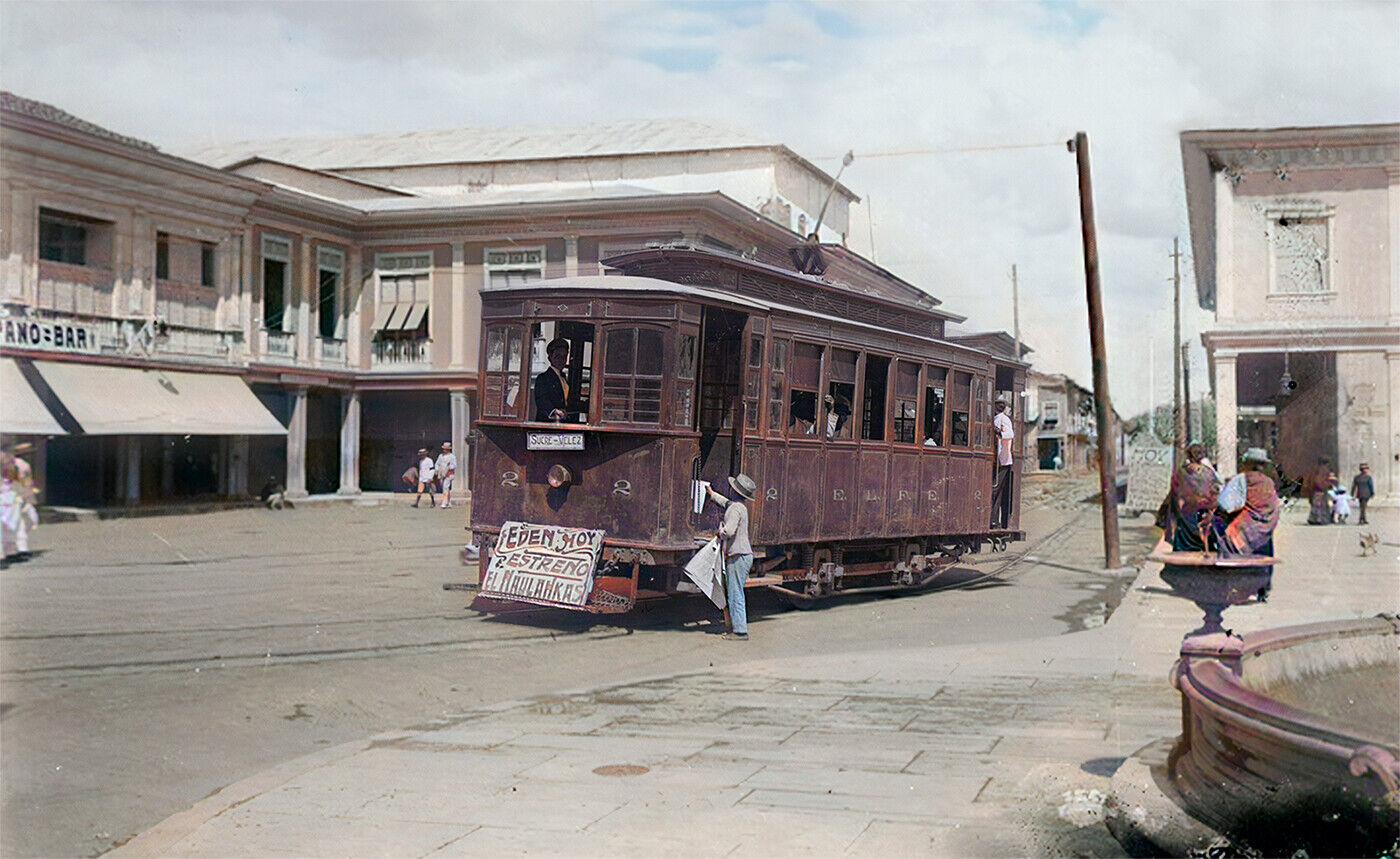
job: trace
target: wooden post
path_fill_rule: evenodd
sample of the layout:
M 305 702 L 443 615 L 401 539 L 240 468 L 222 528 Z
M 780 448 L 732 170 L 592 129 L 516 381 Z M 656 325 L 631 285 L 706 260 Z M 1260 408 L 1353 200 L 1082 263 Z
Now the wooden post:
M 1087 133 L 1079 131 L 1068 145 L 1076 157 L 1088 310 L 1094 393 L 1098 433 L 1098 461 L 1100 473 L 1101 505 L 1106 569 L 1118 569 L 1121 565 L 1116 489 L 1116 464 L 1113 415 L 1109 392 L 1103 314 Z
M 1182 369 L 1184 357 L 1181 336 L 1180 256 L 1178 236 L 1173 239 L 1173 284 L 1174 336 L 1173 343 L 1179 346 L 1173 351 L 1174 365 L 1173 412 L 1173 469 L 1178 465 L 1184 454 L 1184 449 L 1187 443 L 1187 428 L 1184 419 L 1182 393 Z

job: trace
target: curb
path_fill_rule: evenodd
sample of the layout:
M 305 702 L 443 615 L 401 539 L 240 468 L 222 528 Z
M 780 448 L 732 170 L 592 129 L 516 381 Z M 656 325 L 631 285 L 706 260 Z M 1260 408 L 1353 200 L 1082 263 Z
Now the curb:
M 1139 750 L 1125 760 L 1111 779 L 1109 799 L 1105 805 L 1106 825 L 1112 835 L 1133 855 L 1155 855 L 1176 856 L 1205 855 L 1204 851 L 1222 838 L 1219 833 L 1197 820 L 1184 810 L 1182 799 L 1172 786 L 1167 769 L 1167 761 L 1176 739 L 1159 739 Z

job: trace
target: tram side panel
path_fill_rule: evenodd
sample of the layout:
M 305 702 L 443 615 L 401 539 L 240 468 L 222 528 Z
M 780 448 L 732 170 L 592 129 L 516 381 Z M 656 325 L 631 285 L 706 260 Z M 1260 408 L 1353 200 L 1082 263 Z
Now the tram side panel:
M 855 507 L 856 520 L 853 536 L 877 536 L 892 537 L 899 536 L 900 529 L 886 516 L 885 503 L 887 496 L 889 456 L 888 451 L 882 448 L 862 449 L 858 456 L 858 472 L 856 476 L 857 492 Z
M 917 514 L 920 472 L 920 455 L 916 452 L 899 451 L 891 454 L 887 517 L 890 527 L 903 534 L 922 534 L 928 532 L 921 528 Z

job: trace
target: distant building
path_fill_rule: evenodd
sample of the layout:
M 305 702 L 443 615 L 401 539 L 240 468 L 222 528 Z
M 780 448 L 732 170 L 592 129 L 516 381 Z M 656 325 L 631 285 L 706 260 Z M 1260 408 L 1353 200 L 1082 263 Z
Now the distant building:
M 1370 462 L 1380 495 L 1396 498 L 1400 485 L 1400 235 L 1400 124 L 1187 131 L 1180 136 L 1199 305 L 1215 312 L 1215 325 L 1201 336 L 1209 358 L 1216 403 L 1217 456 L 1222 470 L 1233 473 L 1238 456 L 1249 446 L 1271 450 L 1284 474 L 1297 477 L 1314 469 L 1318 456 L 1329 457 L 1338 476 L 1348 481 L 1362 461 Z
M 1096 468 L 1097 428 L 1092 391 L 1083 387 L 1065 374 L 1049 374 L 1033 370 L 1027 372 L 1024 423 L 1026 430 L 1023 443 L 1025 471 L 1045 471 L 1062 470 L 1078 474 Z
M 962 322 L 933 297 L 840 245 L 856 195 L 782 144 L 691 121 L 658 121 L 567 129 L 477 129 L 207 146 L 181 158 L 30 99 L 0 92 L 0 383 L 0 429 L 7 441 L 30 440 L 46 503 L 87 506 L 257 494 L 265 483 L 284 483 L 290 495 L 394 489 L 420 446 L 435 450 L 446 440 L 467 455 L 480 375 L 480 290 L 491 285 L 601 272 L 608 256 L 657 243 L 679 243 L 721 250 L 786 268 L 830 195 L 821 231 L 825 280 L 894 314 L 918 304 L 946 323 Z

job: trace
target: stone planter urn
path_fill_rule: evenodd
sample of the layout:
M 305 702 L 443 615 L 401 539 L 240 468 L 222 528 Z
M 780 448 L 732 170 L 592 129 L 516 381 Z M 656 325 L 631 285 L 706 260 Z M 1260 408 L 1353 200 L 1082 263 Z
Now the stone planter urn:
M 1193 601 L 1204 613 L 1203 625 L 1186 636 L 1191 637 L 1223 633 L 1222 616 L 1224 610 L 1255 598 L 1269 587 L 1276 558 L 1259 555 L 1224 557 L 1212 552 L 1156 551 L 1147 559 L 1164 564 L 1160 577 L 1171 587 L 1174 595 Z

